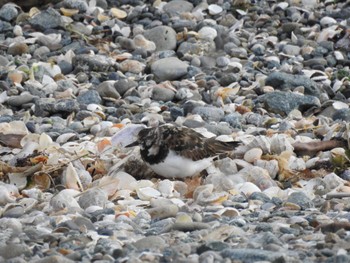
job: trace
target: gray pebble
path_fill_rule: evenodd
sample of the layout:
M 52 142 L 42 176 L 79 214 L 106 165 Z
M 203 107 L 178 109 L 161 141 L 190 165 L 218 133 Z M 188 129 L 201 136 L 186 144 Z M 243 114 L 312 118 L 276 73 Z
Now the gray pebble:
M 103 101 L 102 100 L 100 96 L 98 91 L 96 90 L 89 90 L 81 94 L 77 97 L 77 101 L 78 103 L 86 105 L 94 103 L 95 104 L 99 104 Z
M 151 65 L 151 69 L 156 79 L 156 80 L 160 81 L 171 80 L 175 80 L 180 78 L 187 74 L 188 64 L 174 57 L 168 57 L 170 58 L 166 58 L 158 60 Z
M 6 21 L 11 21 L 17 17 L 18 13 L 18 11 L 15 5 L 11 3 L 10 3 L 2 6 L 0 10 L 0 18 Z
M 302 209 L 313 208 L 314 206 L 313 202 L 305 195 L 305 193 L 298 191 L 299 192 L 294 192 L 290 194 L 287 200 L 287 202 L 294 203 L 300 206 Z
M 120 97 L 120 96 L 115 87 L 115 82 L 113 81 L 103 81 L 96 89 L 97 93 L 98 91 L 99 96 L 103 98 L 104 97 L 108 97 L 116 99 L 119 99 Z M 99 103 L 101 103 L 100 101 Z

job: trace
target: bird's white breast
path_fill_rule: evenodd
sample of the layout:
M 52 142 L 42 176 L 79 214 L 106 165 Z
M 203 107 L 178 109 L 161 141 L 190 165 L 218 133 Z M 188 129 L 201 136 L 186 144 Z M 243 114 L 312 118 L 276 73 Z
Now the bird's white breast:
M 151 169 L 156 173 L 164 177 L 169 178 L 181 178 L 190 177 L 195 175 L 199 173 L 203 170 L 210 166 L 212 161 L 213 157 L 203 159 L 196 161 L 190 160 L 192 159 L 187 158 L 175 153 L 175 152 L 171 150 L 167 156 L 164 161 L 159 163 L 150 165 Z

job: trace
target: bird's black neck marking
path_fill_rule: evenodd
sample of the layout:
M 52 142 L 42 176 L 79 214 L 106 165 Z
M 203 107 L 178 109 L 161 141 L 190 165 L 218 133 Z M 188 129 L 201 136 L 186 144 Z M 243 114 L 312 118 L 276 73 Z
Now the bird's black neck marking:
M 169 152 L 169 150 L 165 145 L 161 145 L 160 144 L 158 153 L 155 155 L 149 155 L 149 149 L 148 147 L 144 147 L 146 148 L 140 150 L 141 156 L 143 160 L 151 165 L 153 164 L 157 164 L 163 162 L 167 156 Z

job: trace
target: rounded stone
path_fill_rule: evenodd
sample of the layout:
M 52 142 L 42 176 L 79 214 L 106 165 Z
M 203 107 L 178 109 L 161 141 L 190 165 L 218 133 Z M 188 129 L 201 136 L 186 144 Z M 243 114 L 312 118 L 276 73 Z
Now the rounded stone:
M 188 67 L 188 64 L 175 57 L 168 57 L 170 58 L 165 58 L 158 60 L 151 65 L 151 70 L 155 77 L 157 81 L 174 80 L 178 79 L 186 75 Z
M 151 29 L 145 31 L 144 34 L 145 38 L 146 38 L 156 44 L 156 51 L 169 50 L 175 50 L 177 42 L 176 37 L 176 33 L 174 29 L 168 26 L 158 26 Z
M 8 51 L 7 49 L 8 54 L 16 56 L 17 55 L 21 55 L 29 52 L 29 48 L 27 44 L 25 43 L 13 43 L 8 47 Z
M 15 5 L 11 3 L 10 3 L 2 6 L 0 10 L 0 18 L 6 21 L 10 21 L 16 18 L 18 14 L 18 11 Z

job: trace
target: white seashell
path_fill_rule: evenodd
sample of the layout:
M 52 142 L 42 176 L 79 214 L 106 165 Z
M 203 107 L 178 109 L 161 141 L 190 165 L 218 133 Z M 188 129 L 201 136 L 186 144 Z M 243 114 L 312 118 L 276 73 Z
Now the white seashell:
M 320 33 L 317 39 L 318 44 L 319 43 L 327 40 L 330 39 L 334 38 L 334 37 L 342 32 L 342 29 L 339 28 L 338 25 L 334 25 L 323 29 Z
M 57 143 L 62 144 L 67 142 L 77 134 L 74 133 L 63 133 L 65 134 L 61 134 L 56 140 Z
M 101 106 L 97 104 L 88 104 L 87 106 L 87 110 L 93 112 L 97 111 L 101 111 L 103 110 Z
M 147 127 L 146 126 L 142 124 L 129 124 L 124 128 L 116 133 L 116 134 L 112 136 L 111 141 L 111 142 L 113 146 L 124 147 L 134 142 L 136 142 L 135 141 L 140 130 L 141 130 Z
M 70 162 L 67 167 L 63 174 L 62 179 L 62 184 L 66 186 L 67 189 L 71 189 L 83 191 L 84 189 L 76 168 L 73 166 L 71 162 Z
M 24 208 L 24 212 L 27 212 L 31 210 L 38 202 L 38 200 L 33 198 L 22 198 L 19 202 L 20 205 Z
M 0 205 L 5 205 L 8 203 L 12 203 L 16 201 L 16 197 L 19 195 L 18 188 L 14 185 L 2 183 L 0 185 Z
M 254 163 L 254 161 L 261 159 L 261 157 L 263 153 L 263 151 L 259 148 L 253 148 L 249 150 L 244 154 L 244 160 L 250 163 Z
M 156 198 L 161 196 L 161 193 L 157 190 L 151 187 L 144 187 L 136 189 L 137 197 L 138 195 L 139 199 L 147 201 L 151 200 L 152 198 Z
M 254 148 L 260 148 L 263 152 L 263 154 L 271 153 L 271 147 L 270 140 L 268 137 L 260 135 L 261 136 L 256 136 L 253 140 L 253 141 L 248 144 L 247 147 L 248 150 Z
M 240 214 L 238 210 L 234 208 L 230 207 L 226 207 L 224 208 L 219 210 L 214 213 L 214 215 L 221 217 L 225 216 L 226 217 L 231 217 L 229 218 L 240 216 Z
M 254 163 L 254 165 L 262 168 L 268 171 L 269 174 L 272 179 L 275 179 L 279 171 L 278 161 L 276 160 L 272 160 L 268 161 L 264 160 L 256 160 Z
M 220 6 L 216 4 L 210 4 L 208 7 L 209 14 L 211 15 L 215 15 L 220 14 L 223 10 L 224 9 Z
M 81 193 L 80 192 L 72 189 L 65 189 L 61 191 L 58 194 L 53 196 L 50 201 L 50 206 L 54 211 L 58 211 L 64 209 L 80 208 L 80 207 L 78 203 L 74 197 Z
M 167 179 L 165 180 L 163 180 L 158 183 L 158 189 L 162 196 L 167 197 L 171 197 L 173 195 L 174 191 L 174 183 L 171 181 Z
M 272 153 L 279 154 L 285 151 L 293 151 L 294 149 L 294 148 L 288 138 L 287 135 L 281 134 L 276 134 L 270 139 L 271 151 Z
M 136 189 L 131 185 L 135 185 L 137 183 L 136 179 L 129 174 L 125 172 L 121 171 L 122 172 L 118 172 L 115 174 L 111 174 L 112 177 L 119 180 L 119 181 L 116 187 L 117 190 L 121 190 L 124 189 L 128 190 L 132 190 Z M 113 170 L 112 168 L 111 170 Z
M 254 184 L 250 182 L 245 182 L 245 183 L 237 185 L 236 187 L 237 191 L 241 192 L 242 193 L 246 196 L 249 197 L 252 193 L 257 192 L 261 192 L 261 190 Z
M 8 134 L 25 135 L 29 134 L 29 132 L 24 122 L 22 121 L 11 121 L 13 122 L 5 123 L 7 122 L 0 123 L 0 133 L 7 135 Z
M 337 24 L 337 22 L 334 18 L 327 16 L 325 16 L 320 19 L 320 23 L 322 27 L 327 27 L 332 26 Z
M 27 142 L 22 148 L 22 149 L 16 156 L 17 159 L 22 159 L 27 157 L 28 156 L 33 154 L 34 152 L 34 151 L 38 150 L 39 146 L 40 145 L 36 142 Z
M 14 185 L 20 190 L 24 189 L 26 186 L 28 182 L 27 179 L 27 177 L 22 175 L 23 174 L 17 173 L 8 173 L 9 181 L 12 185 Z

